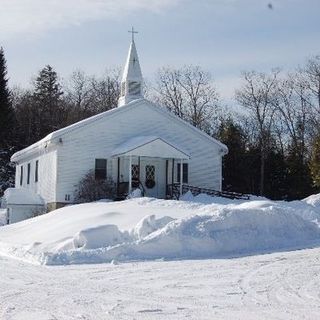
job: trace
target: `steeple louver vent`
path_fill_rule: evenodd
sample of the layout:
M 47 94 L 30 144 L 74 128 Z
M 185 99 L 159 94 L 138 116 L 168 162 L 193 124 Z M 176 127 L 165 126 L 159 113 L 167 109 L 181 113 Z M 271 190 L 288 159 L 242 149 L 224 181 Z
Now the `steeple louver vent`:
M 135 45 L 134 39 L 132 36 L 132 41 L 130 45 L 129 51 L 126 62 L 123 72 L 121 83 L 121 92 L 118 104 L 119 107 L 137 99 L 143 98 L 142 90 L 143 80 L 139 61 L 138 56 Z M 137 32 L 133 30 L 129 32 L 133 34 Z
M 131 81 L 130 83 L 129 81 L 129 95 L 140 95 L 141 89 L 141 84 L 138 82 Z

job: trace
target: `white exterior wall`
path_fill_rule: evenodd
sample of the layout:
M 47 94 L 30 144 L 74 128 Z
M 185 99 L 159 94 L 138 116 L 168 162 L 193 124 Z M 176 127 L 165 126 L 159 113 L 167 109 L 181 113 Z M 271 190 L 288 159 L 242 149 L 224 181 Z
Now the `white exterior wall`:
M 197 132 L 183 123 L 174 119 L 168 115 L 159 112 L 148 106 L 146 101 L 141 101 L 140 105 L 133 105 L 131 109 L 125 107 L 117 112 L 106 116 L 62 136 L 62 144 L 58 146 L 58 159 L 57 193 L 56 202 L 65 202 L 65 195 L 70 194 L 72 202 L 75 188 L 79 181 L 90 169 L 94 169 L 95 165 L 95 158 L 101 158 L 108 159 L 107 166 L 107 174 L 112 177 L 116 182 L 117 163 L 116 159 L 111 160 L 111 154 L 114 149 L 127 140 L 136 136 L 159 136 L 183 149 L 186 153 L 190 154 L 191 158 L 188 162 L 189 164 L 189 184 L 194 186 L 205 187 L 220 190 L 221 186 L 221 146 Z M 171 168 L 169 171 L 169 184 L 171 181 Z M 175 161 L 175 175 L 176 173 L 176 165 L 177 161 Z
M 21 188 L 21 187 L 29 189 L 38 194 L 44 199 L 46 203 L 56 202 L 56 183 L 57 161 L 57 150 L 53 150 L 29 159 L 24 159 L 24 161 L 16 165 L 15 186 L 17 188 Z M 35 182 L 35 169 L 37 160 L 39 161 L 38 166 L 38 182 Z M 30 182 L 31 183 L 27 184 L 28 164 L 29 162 L 31 166 L 30 175 Z M 20 185 L 20 178 L 21 166 L 23 166 L 23 183 L 24 184 Z
M 9 206 L 8 207 L 8 213 L 7 211 L 8 216 L 8 220 L 9 224 L 14 223 L 28 219 L 39 215 L 43 213 L 45 209 L 41 206 L 34 206 L 30 205 L 28 206 L 20 205 L 22 206 L 16 205 L 11 205 Z

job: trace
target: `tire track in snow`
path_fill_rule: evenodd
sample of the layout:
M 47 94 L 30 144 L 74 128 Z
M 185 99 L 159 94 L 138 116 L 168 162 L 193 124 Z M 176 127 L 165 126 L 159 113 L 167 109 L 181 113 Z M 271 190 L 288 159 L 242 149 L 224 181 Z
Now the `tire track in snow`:
M 319 289 L 320 285 L 320 276 L 316 273 L 312 273 L 313 277 L 311 279 L 309 273 L 305 277 L 301 276 L 305 267 L 306 263 L 304 255 L 300 252 L 289 260 L 284 257 L 280 257 L 276 260 L 260 261 L 258 267 L 242 275 L 238 281 L 239 288 L 242 292 L 241 301 L 244 306 L 249 307 L 253 304 L 262 308 L 261 313 L 267 314 L 269 308 L 276 309 L 278 314 L 274 313 L 273 317 L 278 317 L 282 319 L 284 315 L 292 319 L 319 319 L 320 311 L 320 294 L 310 296 L 310 292 L 315 292 L 314 288 L 316 282 Z M 301 315 L 299 308 L 304 309 L 310 306 L 310 312 L 306 317 Z

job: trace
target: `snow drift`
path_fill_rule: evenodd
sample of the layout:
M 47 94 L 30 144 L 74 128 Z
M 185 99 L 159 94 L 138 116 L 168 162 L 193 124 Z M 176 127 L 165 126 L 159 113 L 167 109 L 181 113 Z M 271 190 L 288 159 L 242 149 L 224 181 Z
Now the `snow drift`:
M 320 230 L 318 224 L 320 220 L 320 209 L 307 201 L 277 202 L 263 199 L 251 201 L 229 200 L 200 195 L 196 197 L 187 194 L 184 201 L 170 201 L 147 198 L 132 199 L 121 202 L 107 203 L 100 202 L 72 206 L 57 210 L 45 215 L 1 228 L 0 233 L 0 253 L 38 263 L 47 264 L 97 263 L 104 262 L 155 259 L 174 259 L 220 257 L 251 254 L 269 251 L 306 247 L 320 243 Z

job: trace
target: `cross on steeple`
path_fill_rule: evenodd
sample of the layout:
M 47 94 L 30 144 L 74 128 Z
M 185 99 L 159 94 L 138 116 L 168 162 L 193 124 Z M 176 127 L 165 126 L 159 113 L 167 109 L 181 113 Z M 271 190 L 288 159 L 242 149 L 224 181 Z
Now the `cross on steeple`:
M 136 33 L 137 35 L 138 31 L 136 31 L 135 32 L 134 27 L 132 27 L 131 31 L 127 31 L 132 34 L 132 42 L 134 42 L 134 34 Z

